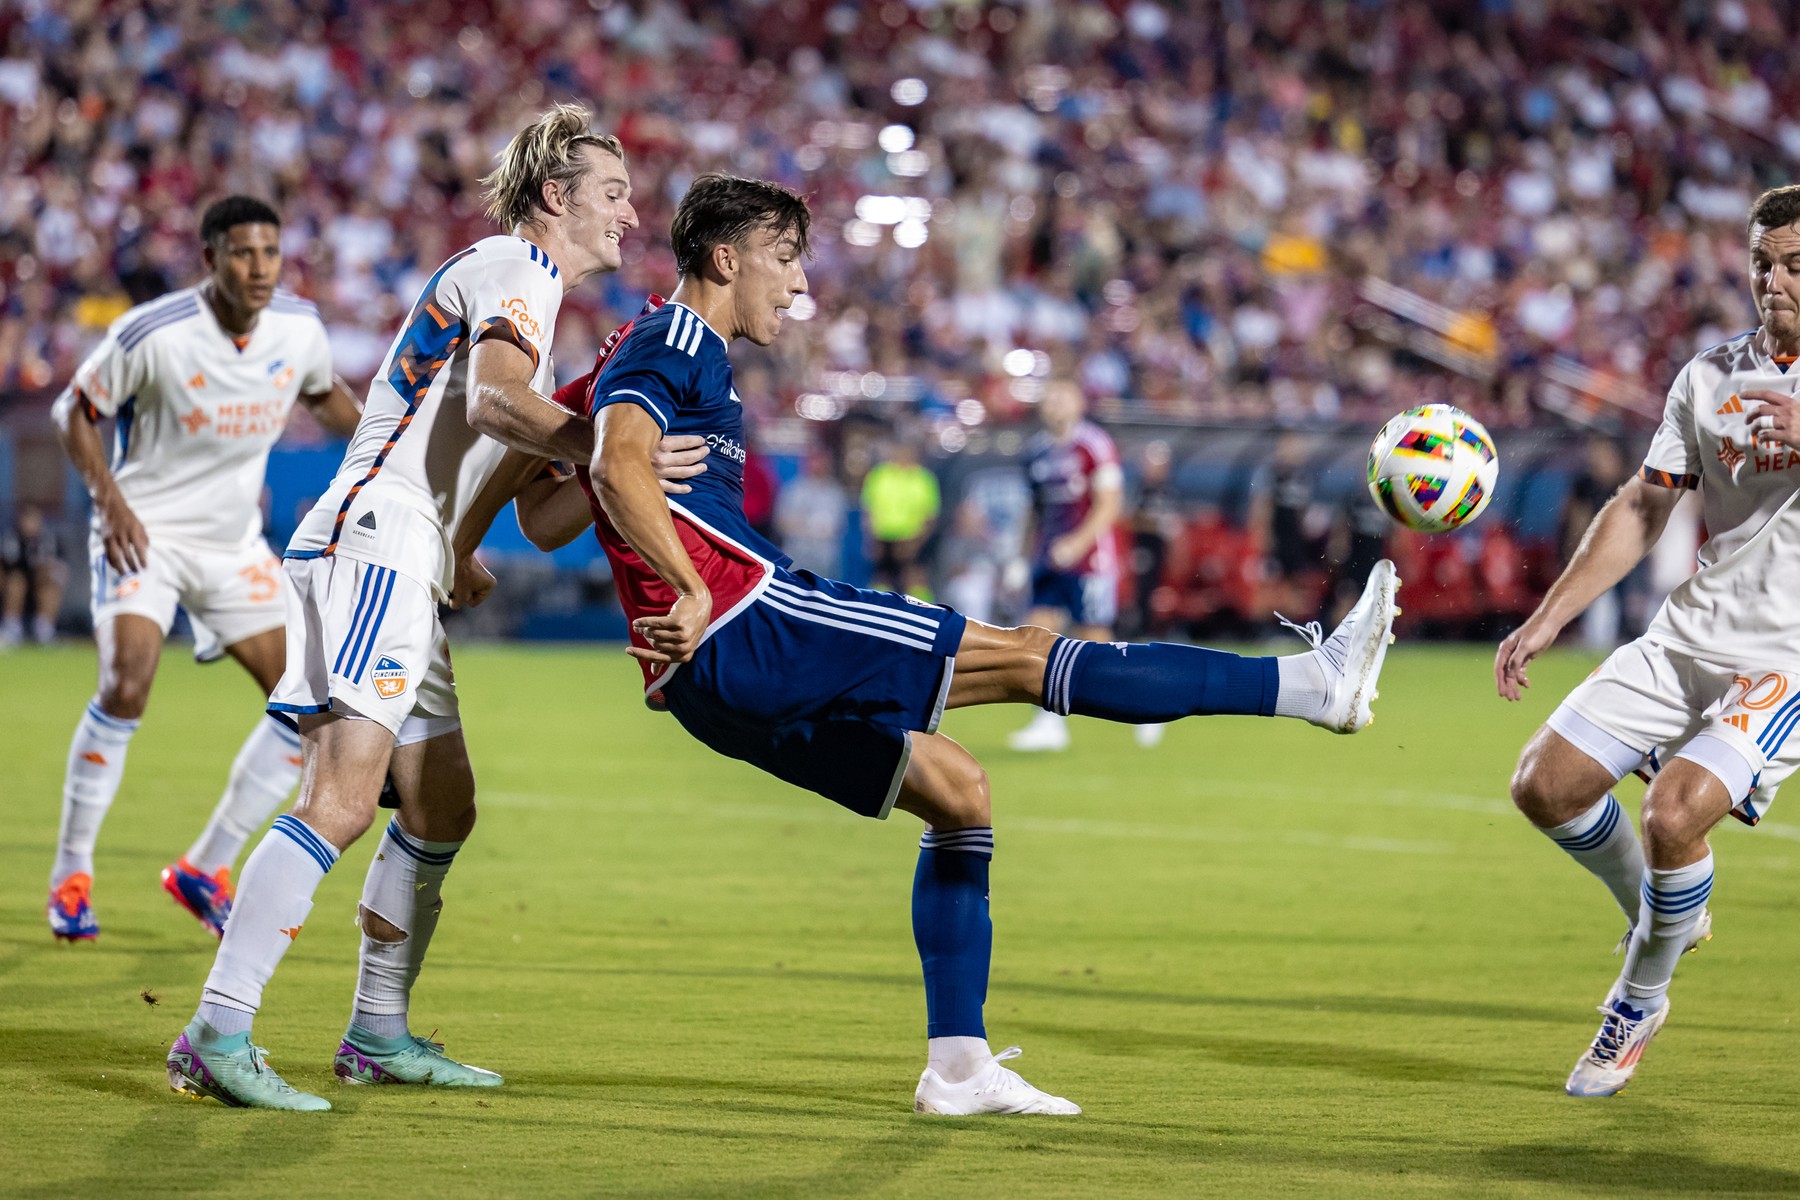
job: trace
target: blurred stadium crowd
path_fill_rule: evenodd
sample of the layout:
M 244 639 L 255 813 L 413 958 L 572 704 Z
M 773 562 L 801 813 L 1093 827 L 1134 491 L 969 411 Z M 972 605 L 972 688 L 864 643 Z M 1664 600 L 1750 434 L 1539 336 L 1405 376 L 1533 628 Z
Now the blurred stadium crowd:
M 1026 419 L 1050 373 L 1077 378 L 1101 417 L 1155 427 L 1367 428 L 1412 403 L 1451 401 L 1500 431 L 1578 426 L 1641 433 L 1682 360 L 1754 322 L 1745 287 L 1744 212 L 1759 189 L 1790 180 L 1800 152 L 1800 18 L 1790 6 L 1746 0 L 1488 0 L 936 3 L 932 0 L 467 1 L 0 0 L 0 398 L 59 389 L 85 350 L 126 306 L 196 278 L 195 220 L 204 202 L 230 190 L 269 196 L 284 212 L 288 283 L 324 310 L 340 371 L 355 384 L 372 373 L 420 284 L 450 252 L 487 232 L 475 183 L 507 136 L 551 99 L 583 99 L 628 148 L 642 223 L 619 274 L 569 296 L 558 325 L 558 370 L 577 375 L 608 332 L 673 279 L 667 221 L 688 180 L 709 168 L 774 178 L 810 195 L 817 217 L 811 298 L 773 349 L 742 355 L 738 385 L 771 448 L 797 464 L 809 445 L 827 446 L 853 489 L 871 460 L 836 431 L 850 417 L 902 428 L 934 456 Z

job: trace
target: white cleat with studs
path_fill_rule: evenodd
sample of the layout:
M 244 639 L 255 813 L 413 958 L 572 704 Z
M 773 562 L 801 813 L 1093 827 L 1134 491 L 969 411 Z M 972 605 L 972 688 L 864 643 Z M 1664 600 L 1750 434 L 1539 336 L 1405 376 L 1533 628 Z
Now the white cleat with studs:
M 1001 1064 L 1022 1054 L 1022 1050 L 1015 1045 L 996 1055 L 975 1075 L 959 1083 L 950 1083 L 929 1068 L 924 1071 L 915 1094 L 915 1113 L 956 1116 L 990 1114 L 1017 1115 L 1078 1115 L 1082 1110 L 1069 1100 L 1041 1091 Z

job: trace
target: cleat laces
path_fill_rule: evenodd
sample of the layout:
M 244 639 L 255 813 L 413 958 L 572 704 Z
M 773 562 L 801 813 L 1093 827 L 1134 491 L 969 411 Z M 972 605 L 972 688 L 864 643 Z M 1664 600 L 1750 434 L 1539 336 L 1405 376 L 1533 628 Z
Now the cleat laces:
M 1599 1062 L 1610 1064 L 1617 1064 L 1629 1032 L 1628 1019 L 1608 1006 L 1600 1006 L 1604 1019 L 1590 1049 L 1590 1057 Z
M 1335 631 L 1329 641 L 1324 637 L 1322 624 L 1316 620 L 1300 624 L 1292 621 L 1276 611 L 1275 616 L 1281 625 L 1291 630 L 1308 642 L 1311 647 L 1330 663 L 1333 668 L 1341 674 L 1345 668 L 1344 646 L 1348 637 L 1340 638 Z M 1348 627 L 1348 616 L 1340 631 Z

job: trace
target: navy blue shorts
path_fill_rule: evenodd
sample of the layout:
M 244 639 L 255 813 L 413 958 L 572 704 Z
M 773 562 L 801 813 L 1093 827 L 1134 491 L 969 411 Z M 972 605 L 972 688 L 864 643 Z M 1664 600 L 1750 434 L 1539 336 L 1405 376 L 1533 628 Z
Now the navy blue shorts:
M 777 569 L 767 589 L 702 643 L 694 658 L 680 667 L 661 689 L 669 710 L 689 733 L 717 752 L 750 763 L 783 780 L 818 793 L 861 815 L 884 819 L 895 801 L 910 752 L 909 731 L 934 732 L 942 715 L 966 619 L 954 611 L 894 593 L 864 590 L 806 573 Z
M 1068 613 L 1072 626 L 1096 626 L 1110 628 L 1117 619 L 1118 578 L 1113 572 L 1063 572 L 1047 566 L 1038 566 L 1033 573 L 1031 607 L 1059 610 Z

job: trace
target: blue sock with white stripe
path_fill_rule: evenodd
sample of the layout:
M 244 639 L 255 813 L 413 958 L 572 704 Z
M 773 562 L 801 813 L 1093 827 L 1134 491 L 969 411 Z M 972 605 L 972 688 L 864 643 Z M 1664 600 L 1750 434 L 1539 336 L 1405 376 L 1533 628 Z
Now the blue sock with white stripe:
M 1104 643 L 1057 638 L 1048 657 L 1041 706 L 1053 712 L 1088 716 L 1134 724 L 1166 723 L 1188 716 L 1230 714 L 1274 716 L 1280 689 L 1277 659 L 1270 657 L 1249 658 L 1204 648 L 1171 643 Z
M 992 827 L 940 831 L 927 830 L 922 837 L 912 896 L 913 931 L 924 974 L 929 1038 L 985 1038 L 983 1016 L 992 945 L 992 929 L 988 901 L 989 869 L 994 843 Z
M 1610 792 L 1584 813 L 1568 822 L 1542 831 L 1576 861 L 1604 883 L 1631 924 L 1636 925 L 1639 914 L 1645 867 L 1644 855 L 1633 822 Z
M 1701 861 L 1671 870 L 1647 869 L 1643 875 L 1642 910 L 1626 954 L 1626 960 L 1616 992 L 1634 1007 L 1652 1013 L 1666 1006 L 1666 995 L 1677 961 L 1687 949 L 1705 909 L 1713 884 L 1713 855 L 1709 850 Z
M 93 853 L 100 827 L 121 783 L 129 742 L 141 722 L 112 716 L 101 709 L 97 696 L 89 700 L 70 744 L 63 793 L 62 813 L 56 854 L 50 878 L 52 891 L 73 873 L 93 874 Z
M 313 896 L 324 876 L 337 859 L 340 852 L 304 822 L 290 814 L 282 814 L 247 859 L 215 962 L 206 982 L 198 1015 L 225 1035 L 247 1029 L 262 1000 L 262 992 L 289 946 L 296 940 L 313 906 Z
M 364 925 L 352 1022 L 380 1037 L 401 1037 L 407 1035 L 409 998 L 442 910 L 441 887 L 463 842 L 429 842 L 406 833 L 397 815 L 389 823 L 369 869 L 361 902 L 362 912 L 380 917 L 401 933 L 398 941 L 377 940 L 368 933 L 368 920 Z

